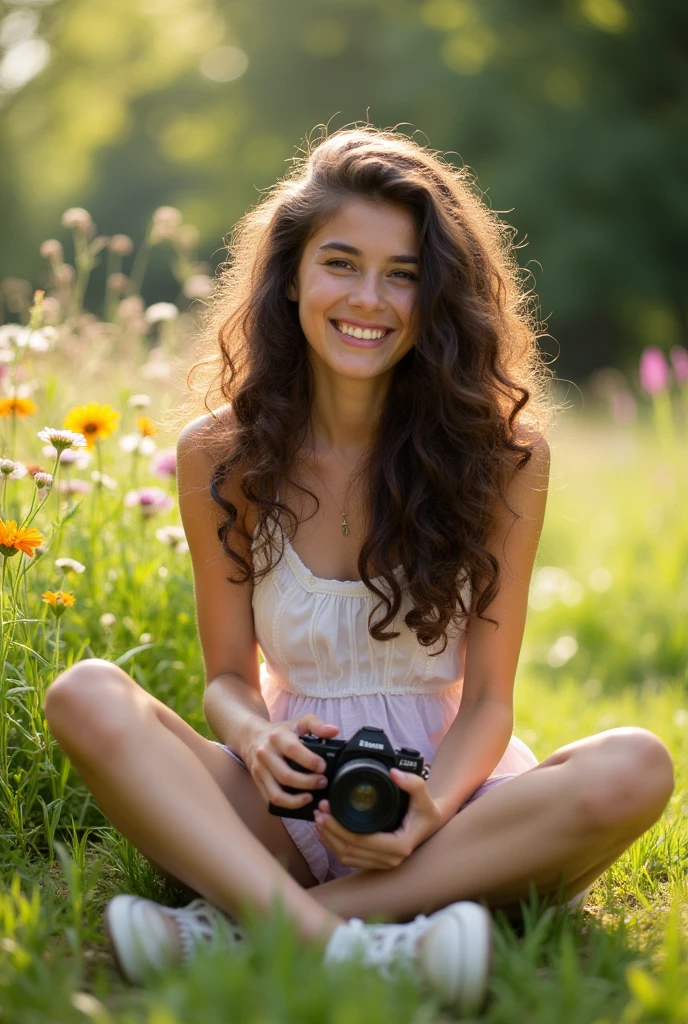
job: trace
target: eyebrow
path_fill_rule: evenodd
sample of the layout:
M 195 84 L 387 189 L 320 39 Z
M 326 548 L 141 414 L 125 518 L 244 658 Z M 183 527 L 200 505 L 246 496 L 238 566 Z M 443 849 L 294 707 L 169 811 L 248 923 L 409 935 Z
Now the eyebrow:
M 333 241 L 322 245 L 318 247 L 318 251 L 323 250 L 339 250 L 359 257 L 362 256 L 362 251 L 355 247 L 342 242 Z M 396 263 L 418 264 L 419 260 L 415 255 L 409 254 L 402 254 L 387 257 L 387 262 Z

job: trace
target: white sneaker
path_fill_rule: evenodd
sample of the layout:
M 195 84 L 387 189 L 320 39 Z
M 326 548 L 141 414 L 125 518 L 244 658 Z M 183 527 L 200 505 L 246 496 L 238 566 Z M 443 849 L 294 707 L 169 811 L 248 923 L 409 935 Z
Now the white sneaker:
M 456 902 L 428 917 L 420 915 L 410 923 L 368 925 L 355 917 L 339 927 L 331 934 L 325 953 L 325 963 L 341 962 L 358 957 L 362 963 L 377 967 L 383 977 L 389 977 L 395 964 L 403 964 L 416 971 L 422 982 L 441 999 L 443 1005 L 465 1012 L 479 1009 L 484 1001 L 491 964 L 492 935 L 490 914 L 481 905 L 471 902 Z
M 174 962 L 188 962 L 198 945 L 215 941 L 228 948 L 244 940 L 244 931 L 230 918 L 213 905 L 199 898 L 182 908 L 171 908 L 151 900 L 121 893 L 108 902 L 105 915 L 105 928 L 113 948 L 116 964 L 126 979 L 133 983 L 142 983 L 147 975 L 163 969 Z M 165 917 L 174 919 L 177 926 L 180 940 L 181 954 L 174 955 L 168 927 Z

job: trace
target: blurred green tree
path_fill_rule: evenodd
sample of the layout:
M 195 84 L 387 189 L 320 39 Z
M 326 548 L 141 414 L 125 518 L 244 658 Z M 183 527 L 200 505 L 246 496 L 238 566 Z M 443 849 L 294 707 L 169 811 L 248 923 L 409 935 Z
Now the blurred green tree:
M 400 128 L 472 167 L 488 202 L 516 227 L 520 262 L 530 270 L 552 338 L 542 339 L 545 350 L 562 353 L 556 364 L 559 374 L 577 376 L 603 363 L 634 364 L 639 349 L 650 341 L 664 348 L 685 339 L 688 317 L 685 297 L 688 148 L 686 121 L 688 10 L 679 0 L 662 0 L 650 9 L 638 0 L 276 0 L 118 0 L 14 0 L 2 7 L 0 79 L 0 217 L 5 228 L 0 246 L 0 276 L 24 276 L 39 284 L 45 272 L 37 248 L 45 237 L 60 236 L 59 213 L 69 205 L 87 206 L 103 233 L 126 232 L 139 242 L 148 216 L 160 204 L 176 205 L 202 232 L 201 253 L 217 265 L 232 224 L 287 167 L 305 134 L 322 122 L 333 130 L 357 119 Z M 148 298 L 175 298 L 175 285 L 161 253 L 155 253 L 143 290 Z M 41 61 L 40 43 L 51 51 L 43 69 L 22 83 L 22 67 Z M 96 272 L 92 294 L 103 294 Z

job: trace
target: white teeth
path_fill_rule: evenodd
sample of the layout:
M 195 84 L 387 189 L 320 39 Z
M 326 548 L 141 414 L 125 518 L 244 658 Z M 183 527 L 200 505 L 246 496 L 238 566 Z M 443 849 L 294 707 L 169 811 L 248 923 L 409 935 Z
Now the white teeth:
M 365 340 L 376 340 L 381 338 L 386 334 L 386 330 L 372 329 L 363 329 L 349 325 L 340 321 L 335 321 L 335 325 L 340 332 L 346 335 Z

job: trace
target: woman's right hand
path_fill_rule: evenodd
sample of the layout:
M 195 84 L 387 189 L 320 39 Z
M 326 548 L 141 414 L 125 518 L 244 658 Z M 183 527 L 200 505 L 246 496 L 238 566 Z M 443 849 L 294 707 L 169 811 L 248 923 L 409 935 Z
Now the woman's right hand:
M 290 809 L 297 809 L 306 805 L 328 784 L 324 773 L 326 764 L 323 758 L 305 746 L 299 737 L 309 733 L 329 740 L 339 732 L 338 726 L 326 724 L 317 715 L 309 713 L 298 718 L 279 722 L 267 722 L 256 729 L 243 752 L 243 757 L 250 774 L 266 802 Z M 303 766 L 309 773 L 303 773 L 294 769 L 287 763 L 286 757 Z M 286 793 L 283 786 L 291 786 L 305 792 L 294 794 Z

